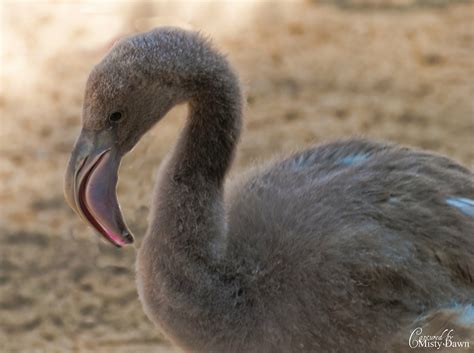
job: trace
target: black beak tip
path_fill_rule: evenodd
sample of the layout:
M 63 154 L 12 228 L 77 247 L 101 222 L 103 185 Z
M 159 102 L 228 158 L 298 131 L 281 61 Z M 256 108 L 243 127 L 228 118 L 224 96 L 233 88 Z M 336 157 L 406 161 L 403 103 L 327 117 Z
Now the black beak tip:
M 122 235 L 124 239 L 128 244 L 132 244 L 134 242 L 134 238 L 132 234 L 128 231 L 124 231 L 122 234 Z

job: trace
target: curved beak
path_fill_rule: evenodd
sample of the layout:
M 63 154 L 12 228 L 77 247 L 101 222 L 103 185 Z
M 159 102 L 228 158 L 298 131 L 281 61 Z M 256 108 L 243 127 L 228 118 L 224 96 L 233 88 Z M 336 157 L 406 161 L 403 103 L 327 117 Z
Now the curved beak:
M 88 224 L 115 246 L 120 247 L 133 242 L 133 238 L 124 221 L 116 195 L 116 189 L 118 178 L 118 172 L 121 158 L 115 146 L 113 134 L 109 131 L 98 132 L 83 129 L 75 145 L 70 157 L 65 178 L 65 197 L 71 208 Z

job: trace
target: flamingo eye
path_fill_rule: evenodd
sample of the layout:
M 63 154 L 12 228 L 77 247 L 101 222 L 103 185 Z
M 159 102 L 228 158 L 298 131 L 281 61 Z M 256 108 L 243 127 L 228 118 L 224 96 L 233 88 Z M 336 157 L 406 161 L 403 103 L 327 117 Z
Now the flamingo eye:
M 113 112 L 109 117 L 109 121 L 113 122 L 117 122 L 121 120 L 122 118 L 122 113 L 120 112 Z

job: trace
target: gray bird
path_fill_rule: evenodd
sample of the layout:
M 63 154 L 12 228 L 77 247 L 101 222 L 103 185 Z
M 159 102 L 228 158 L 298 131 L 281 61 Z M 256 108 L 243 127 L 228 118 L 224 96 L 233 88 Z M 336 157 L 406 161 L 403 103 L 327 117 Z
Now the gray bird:
M 137 257 L 137 283 L 140 299 L 147 315 L 171 341 L 186 352 L 207 353 L 231 353 L 388 352 L 408 346 L 408 329 L 425 318 L 450 317 L 447 322 L 469 334 L 474 332 L 474 182 L 472 172 L 446 157 L 395 145 L 359 139 L 340 141 L 316 146 L 282 159 L 255 167 L 231 185 L 223 186 L 240 136 L 243 102 L 238 78 L 224 56 L 199 34 L 175 28 L 160 28 L 120 40 L 92 71 L 87 82 L 83 110 L 83 127 L 70 159 L 65 182 L 65 196 L 73 209 L 111 243 L 119 247 L 132 243 L 133 239 L 122 217 L 116 195 L 117 174 L 121 158 L 176 104 L 187 103 L 189 107 L 187 122 L 172 152 L 161 165 L 153 198 L 150 223 Z

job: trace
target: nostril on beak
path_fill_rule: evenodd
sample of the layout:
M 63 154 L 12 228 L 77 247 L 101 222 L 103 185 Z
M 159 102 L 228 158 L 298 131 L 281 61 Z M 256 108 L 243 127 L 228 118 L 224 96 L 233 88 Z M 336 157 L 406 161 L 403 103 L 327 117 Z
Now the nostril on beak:
M 88 156 L 85 156 L 85 157 L 78 159 L 78 161 L 76 163 L 76 170 L 78 174 L 82 168 L 85 164 L 88 158 Z

